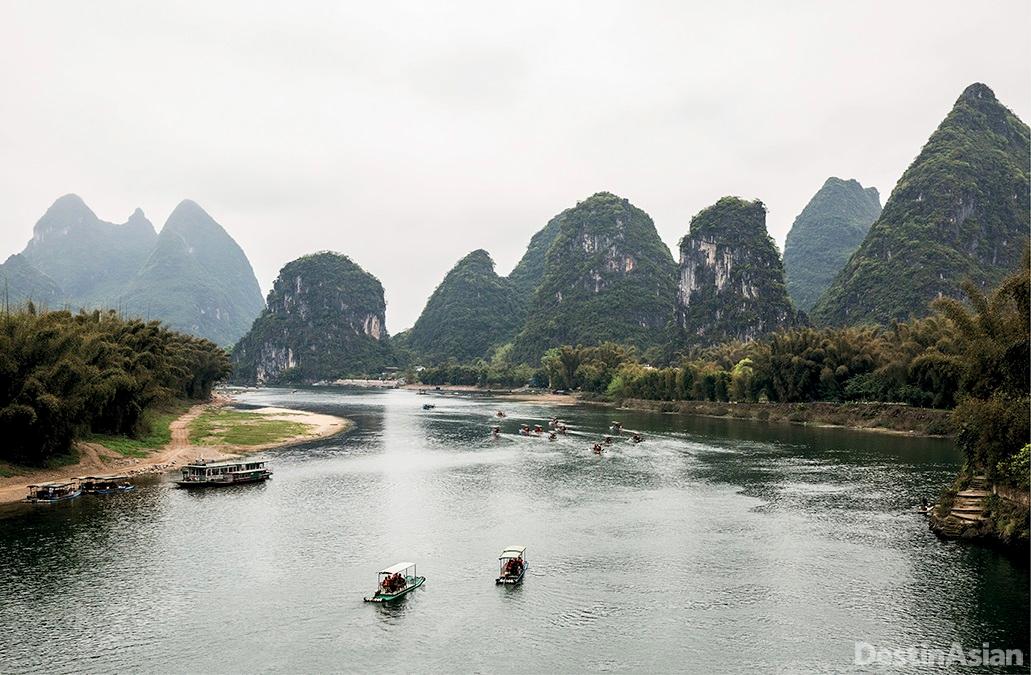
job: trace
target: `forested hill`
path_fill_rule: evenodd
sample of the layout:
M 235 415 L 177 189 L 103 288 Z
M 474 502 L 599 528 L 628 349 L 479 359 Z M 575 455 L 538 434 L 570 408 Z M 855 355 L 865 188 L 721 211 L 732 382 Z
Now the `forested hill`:
M 466 255 L 451 269 L 429 299 L 425 308 L 406 338 L 406 347 L 430 363 L 443 362 L 451 359 L 466 362 L 485 357 L 492 348 L 509 341 L 521 325 L 524 314 L 523 303 L 511 281 L 496 275 L 493 261 L 487 252 L 481 249 Z
M 68 194 L 57 199 L 34 226 L 33 236 L 22 253 L 25 261 L 54 281 L 61 290 L 61 301 L 75 307 L 117 307 L 119 298 L 145 261 L 157 240 L 154 227 L 138 208 L 123 225 L 101 221 L 77 194 Z
M 992 286 L 1017 265 L 1031 225 L 1031 161 L 1028 126 L 997 100 L 991 89 L 979 82 L 968 87 L 899 181 L 865 240 L 810 313 L 814 321 L 831 324 L 883 323 L 927 313 L 927 304 L 937 296 L 960 297 L 963 280 L 970 279 L 983 289 Z
M 830 177 L 795 219 L 786 239 L 783 260 L 787 290 L 796 307 L 805 312 L 809 311 L 863 241 L 872 224 L 882 212 L 879 194 L 876 188 L 865 188 L 857 181 Z
M 264 306 L 260 288 L 247 257 L 232 237 L 203 209 L 192 200 L 183 200 L 173 211 L 166 222 L 150 255 L 120 300 L 122 306 L 130 312 L 141 316 L 158 318 L 176 329 L 207 337 L 220 344 L 231 345 L 246 331 Z
M 386 328 L 384 291 L 380 281 L 346 256 L 331 252 L 319 252 L 290 262 L 282 268 L 268 296 L 268 307 L 254 322 L 249 332 L 238 342 L 233 351 L 236 380 L 252 383 L 307 382 L 358 375 L 378 374 L 396 364 Z
M 70 313 L 66 311 L 44 312 L 30 304 L 19 310 L 0 315 L 0 428 L 4 433 L 4 442 L 0 446 L 0 460 L 40 466 L 50 458 L 68 453 L 73 442 L 91 432 L 132 436 L 148 431 L 148 412 L 154 407 L 174 400 L 208 399 L 213 385 L 230 374 L 228 354 L 212 342 L 169 330 L 158 323 L 122 318 L 113 312 Z
M 701 211 L 692 219 L 689 233 L 681 239 L 677 300 L 677 325 L 682 341 L 688 345 L 707 345 L 730 340 L 752 340 L 778 329 L 796 324 L 796 315 L 785 289 L 783 268 L 778 251 L 766 228 L 766 208 L 760 200 L 748 201 L 735 197 L 724 197 L 715 204 Z
M 643 349 L 659 345 L 666 337 L 666 329 L 673 315 L 676 266 L 668 248 L 661 240 L 650 217 L 627 200 L 601 191 L 557 216 L 559 232 L 546 254 L 542 280 L 533 297 L 525 325 L 515 342 L 512 357 L 521 362 L 537 363 L 545 350 L 565 344 L 597 344 L 609 340 L 631 344 Z
M 230 235 L 196 203 L 186 199 L 176 207 L 159 235 L 139 208 L 123 224 L 102 222 L 78 195 L 70 194 L 57 199 L 35 225 L 33 235 L 22 254 L 10 257 L 0 268 L 0 285 L 6 289 L 6 301 L 15 306 L 31 299 L 39 307 L 82 309 L 119 309 L 147 319 L 158 319 L 173 327 L 228 346 L 241 336 L 265 305 L 247 257 Z

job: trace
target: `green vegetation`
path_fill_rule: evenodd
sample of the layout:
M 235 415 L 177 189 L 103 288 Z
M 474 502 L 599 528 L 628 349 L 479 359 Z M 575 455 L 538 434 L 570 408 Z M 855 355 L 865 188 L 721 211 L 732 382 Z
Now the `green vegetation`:
M 139 439 L 150 432 L 147 411 L 176 400 L 207 399 L 214 384 L 230 373 L 228 355 L 212 342 L 168 330 L 159 323 L 125 319 L 112 312 L 102 313 L 38 312 L 30 302 L 24 309 L 0 316 L 0 426 L 5 432 L 4 444 L 0 445 L 0 460 L 40 466 L 68 454 L 74 441 L 93 434 L 122 435 Z
M 259 286 L 247 257 L 234 240 L 196 203 L 185 199 L 174 210 L 166 222 L 151 253 L 120 300 L 122 306 L 139 315 L 159 318 L 172 328 L 208 338 L 221 345 L 231 345 L 245 333 L 264 306 Z
M 192 444 L 208 446 L 253 446 L 277 443 L 302 435 L 308 430 L 309 426 L 298 422 L 271 419 L 261 414 L 223 408 L 206 410 L 189 424 L 189 437 Z
M 135 437 L 112 434 L 90 434 L 82 439 L 96 443 L 127 457 L 145 457 L 155 450 L 162 448 L 171 442 L 170 424 L 187 411 L 191 402 L 179 400 L 144 411 L 141 427 L 142 431 Z
M 481 249 L 468 254 L 454 266 L 434 292 L 416 323 L 406 335 L 403 345 L 414 353 L 421 362 L 440 363 L 452 359 L 463 362 L 486 357 L 491 349 L 509 340 L 520 326 L 523 315 L 522 306 L 511 281 L 496 276 L 494 263 L 487 252 Z
M 837 325 L 875 322 L 884 324 L 926 314 L 928 303 L 939 295 L 956 298 L 962 296 L 961 282 L 970 278 L 980 289 L 991 287 L 1018 264 L 1021 246 L 1031 226 L 1031 156 L 1028 126 L 997 101 L 992 91 L 982 83 L 969 86 L 898 183 L 864 241 L 810 313 L 815 322 Z
M 688 345 L 703 345 L 735 340 L 750 340 L 796 323 L 796 317 L 785 289 L 783 269 L 776 246 L 766 229 L 766 209 L 761 201 L 747 201 L 734 197 L 725 197 L 699 213 L 691 220 L 690 233 L 679 242 L 681 257 L 676 317 L 682 343 Z
M 872 224 L 882 212 L 878 191 L 873 187 L 864 189 L 857 181 L 830 177 L 796 218 L 786 238 L 783 260 L 787 291 L 796 307 L 808 312 L 861 244 Z
M 566 344 L 598 344 L 608 341 L 626 342 L 643 349 L 660 344 L 666 336 L 666 327 L 673 314 L 675 290 L 675 265 L 668 249 L 658 236 L 651 218 L 644 212 L 618 196 L 605 192 L 596 194 L 556 217 L 558 234 L 546 253 L 542 279 L 534 294 L 524 327 L 515 340 L 512 355 L 515 362 L 536 363 L 548 349 Z
M 513 269 L 508 278 L 512 283 L 523 307 L 521 319 L 525 319 L 525 314 L 528 310 L 535 290 L 540 284 L 544 276 L 546 258 L 548 251 L 560 233 L 562 218 L 561 214 L 549 220 L 544 228 L 533 235 L 524 255 Z
M 345 256 L 330 252 L 322 252 L 295 259 L 282 268 L 268 297 L 268 307 L 254 323 L 249 333 L 234 347 L 232 356 L 237 380 L 244 382 L 273 383 L 306 382 L 382 373 L 384 368 L 396 364 L 385 326 L 385 304 L 383 288 L 380 281 Z

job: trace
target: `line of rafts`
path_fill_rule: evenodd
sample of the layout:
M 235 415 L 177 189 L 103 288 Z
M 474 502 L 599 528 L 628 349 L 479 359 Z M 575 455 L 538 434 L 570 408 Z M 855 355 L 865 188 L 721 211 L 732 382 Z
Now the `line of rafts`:
M 46 504 L 64 502 L 77 498 L 84 494 L 105 495 L 132 491 L 136 488 L 128 480 L 128 475 L 114 475 L 84 476 L 68 481 L 53 481 L 29 485 L 26 501 L 38 504 Z
M 364 602 L 383 603 L 399 599 L 423 585 L 427 577 L 417 575 L 416 564 L 411 562 L 399 562 L 377 573 L 377 586 L 373 595 L 364 598 Z M 495 581 L 496 585 L 516 585 L 522 583 L 528 567 L 525 546 L 508 546 L 499 555 L 499 574 Z
M 549 441 L 556 441 L 559 434 L 565 435 L 569 428 L 556 417 L 552 417 L 549 423 L 549 430 L 545 432 L 543 426 L 538 424 L 531 426 L 527 424 L 522 424 L 518 433 L 523 436 L 533 436 L 542 437 L 546 433 Z M 600 442 L 593 443 L 592 450 L 595 454 L 601 454 L 606 446 L 612 445 L 614 440 L 612 435 L 605 435 Z M 623 424 L 617 421 L 613 421 L 609 429 L 619 435 L 623 434 Z M 638 432 L 630 432 L 630 441 L 636 444 L 643 441 L 643 435 Z M 501 426 L 496 424 L 491 427 L 491 436 L 497 439 L 501 434 Z M 497 411 L 496 416 L 500 418 L 508 417 L 503 411 Z
M 181 488 L 203 488 L 236 485 L 260 482 L 269 479 L 273 472 L 266 467 L 266 462 L 257 460 L 209 462 L 202 459 L 183 467 L 181 471 L 182 477 L 174 482 Z M 29 485 L 26 501 L 37 504 L 50 504 L 68 501 L 79 497 L 84 494 L 107 495 L 135 490 L 127 475 L 84 476 L 68 481 L 57 481 Z

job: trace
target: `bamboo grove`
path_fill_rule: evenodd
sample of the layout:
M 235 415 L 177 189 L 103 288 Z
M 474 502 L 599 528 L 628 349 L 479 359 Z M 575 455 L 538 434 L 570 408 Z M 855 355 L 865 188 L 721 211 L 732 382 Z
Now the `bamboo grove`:
M 5 432 L 4 444 L 0 445 L 0 460 L 39 465 L 54 457 L 68 453 L 74 441 L 90 433 L 135 435 L 146 430 L 148 409 L 178 399 L 207 399 L 214 384 L 230 374 L 229 356 L 211 341 L 168 330 L 158 322 L 123 318 L 113 311 L 72 314 L 67 311 L 39 311 L 30 303 L 23 308 L 6 312 L 0 318 L 0 426 Z

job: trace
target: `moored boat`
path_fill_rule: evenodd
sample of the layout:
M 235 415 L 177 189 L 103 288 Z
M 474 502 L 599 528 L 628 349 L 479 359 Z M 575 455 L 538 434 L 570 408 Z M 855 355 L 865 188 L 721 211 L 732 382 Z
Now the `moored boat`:
M 43 504 L 48 503 L 54 503 L 66 501 L 79 497 L 82 492 L 76 481 L 72 481 L 62 482 L 55 481 L 31 485 L 28 486 L 28 494 L 26 501 Z
M 401 597 L 421 586 L 426 581 L 425 577 L 417 576 L 416 564 L 411 562 L 400 562 L 379 572 L 377 588 L 373 596 L 364 598 L 364 602 L 388 602 Z
M 526 546 L 509 546 L 504 549 L 498 558 L 500 563 L 500 574 L 496 579 L 496 584 L 520 584 L 523 580 L 528 565 L 525 554 L 526 550 Z
M 121 492 L 126 492 L 134 490 L 135 486 L 128 481 L 128 476 L 119 474 L 117 475 L 83 476 L 78 479 L 82 492 L 89 494 L 111 494 Z
M 181 480 L 176 481 L 177 485 L 184 488 L 225 486 L 258 482 L 266 480 L 271 477 L 272 471 L 266 468 L 266 462 L 254 460 L 248 461 L 205 462 L 203 459 L 183 467 Z

